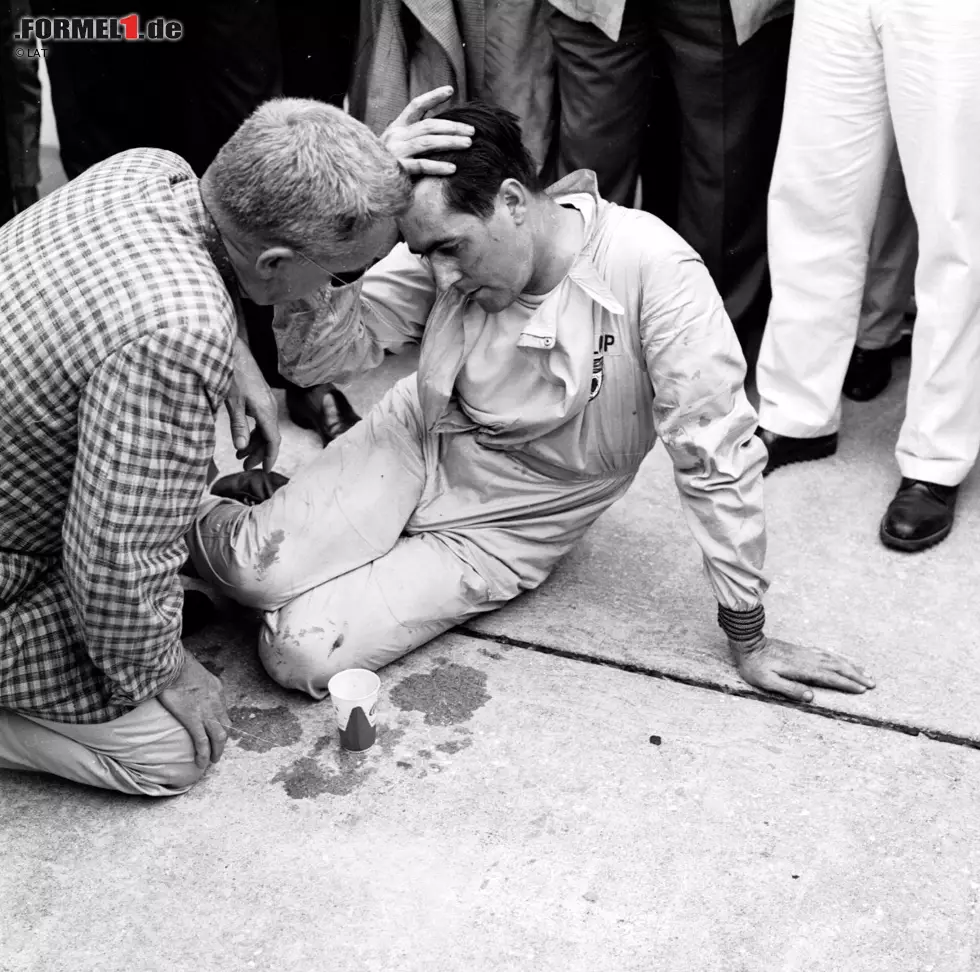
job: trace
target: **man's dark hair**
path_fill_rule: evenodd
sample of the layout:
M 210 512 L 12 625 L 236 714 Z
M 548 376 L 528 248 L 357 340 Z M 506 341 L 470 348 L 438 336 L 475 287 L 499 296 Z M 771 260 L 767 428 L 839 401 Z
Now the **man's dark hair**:
M 425 153 L 425 158 L 453 163 L 457 168 L 454 174 L 444 178 L 444 193 L 448 207 L 453 210 L 472 214 L 484 219 L 492 215 L 501 183 L 509 177 L 517 180 L 533 193 L 540 189 L 536 165 L 524 145 L 519 121 L 513 113 L 490 103 L 472 101 L 441 112 L 433 117 L 470 125 L 475 129 L 471 147 L 466 149 Z

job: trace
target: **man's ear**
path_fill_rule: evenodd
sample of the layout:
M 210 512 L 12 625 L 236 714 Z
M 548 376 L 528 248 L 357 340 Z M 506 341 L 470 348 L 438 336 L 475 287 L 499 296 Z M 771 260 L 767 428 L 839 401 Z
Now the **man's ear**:
M 516 179 L 508 178 L 502 182 L 498 194 L 498 199 L 511 213 L 516 224 L 520 225 L 526 220 L 530 194 L 525 186 Z
M 281 271 L 283 262 L 295 260 L 296 256 L 293 250 L 288 247 L 276 246 L 264 250 L 256 259 L 255 268 L 256 272 L 261 279 L 268 280 Z

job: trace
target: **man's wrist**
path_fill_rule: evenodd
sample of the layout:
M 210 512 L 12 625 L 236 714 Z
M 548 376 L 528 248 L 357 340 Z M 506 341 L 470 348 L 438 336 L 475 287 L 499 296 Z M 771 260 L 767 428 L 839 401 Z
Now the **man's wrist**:
M 718 609 L 718 623 L 725 633 L 732 647 L 744 649 L 752 647 L 764 638 L 763 631 L 765 624 L 765 612 L 762 604 L 745 611 L 734 610 L 719 604 Z

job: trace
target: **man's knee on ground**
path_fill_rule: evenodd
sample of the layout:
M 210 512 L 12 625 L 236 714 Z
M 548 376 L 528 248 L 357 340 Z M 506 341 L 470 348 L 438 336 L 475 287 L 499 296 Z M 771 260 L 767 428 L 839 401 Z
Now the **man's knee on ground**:
M 147 788 L 149 796 L 176 796 L 185 793 L 205 775 L 207 768 L 199 768 L 193 759 L 187 761 L 161 763 L 154 765 L 143 765 L 131 768 Z
M 268 622 L 263 625 L 259 641 L 259 656 L 268 674 L 283 687 L 305 692 L 319 700 L 327 695 L 327 682 L 337 672 L 352 667 L 348 653 L 343 652 L 343 661 L 339 650 L 344 644 L 344 635 L 338 627 L 327 623 L 296 630 L 280 613 L 277 630 Z
M 172 723 L 163 734 L 159 735 L 143 749 L 134 749 L 129 757 L 121 760 L 140 791 L 149 796 L 175 796 L 185 793 L 204 776 L 208 768 L 207 764 L 202 768 L 197 765 L 195 748 L 192 738 L 185 728 L 168 714 L 168 722 Z

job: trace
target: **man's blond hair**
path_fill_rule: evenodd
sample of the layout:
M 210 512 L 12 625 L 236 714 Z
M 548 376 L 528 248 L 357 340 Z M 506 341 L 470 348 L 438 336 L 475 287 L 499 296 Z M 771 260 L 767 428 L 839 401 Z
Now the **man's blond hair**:
M 277 243 L 305 251 L 328 252 L 363 232 L 380 220 L 401 214 L 411 202 L 411 183 L 394 157 L 365 125 L 333 106 L 313 100 L 281 98 L 265 102 L 248 117 L 218 153 L 207 174 L 217 203 L 243 229 L 270 243 Z

